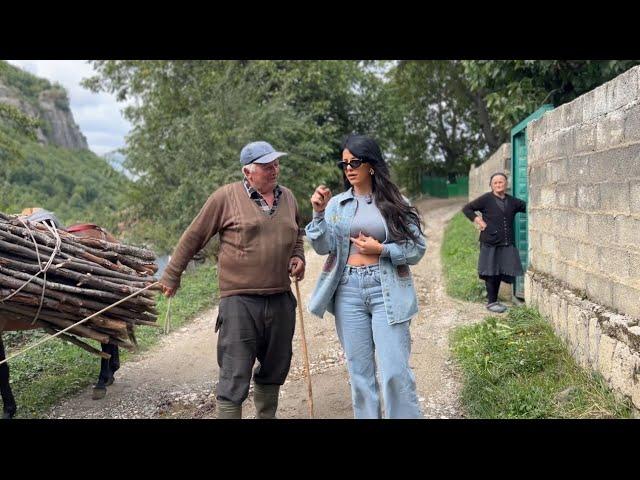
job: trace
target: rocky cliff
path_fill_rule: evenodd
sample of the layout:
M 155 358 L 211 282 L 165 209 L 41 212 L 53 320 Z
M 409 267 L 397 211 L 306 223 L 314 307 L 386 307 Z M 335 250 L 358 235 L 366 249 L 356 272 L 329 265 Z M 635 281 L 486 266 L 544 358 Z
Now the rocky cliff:
M 66 91 L 61 85 L 51 85 L 48 81 L 40 79 L 5 62 L 0 61 L 0 102 L 9 104 L 16 107 L 26 114 L 42 121 L 37 133 L 38 141 L 42 144 L 49 144 L 75 150 L 88 149 L 87 141 L 75 122 L 69 106 L 69 99 Z

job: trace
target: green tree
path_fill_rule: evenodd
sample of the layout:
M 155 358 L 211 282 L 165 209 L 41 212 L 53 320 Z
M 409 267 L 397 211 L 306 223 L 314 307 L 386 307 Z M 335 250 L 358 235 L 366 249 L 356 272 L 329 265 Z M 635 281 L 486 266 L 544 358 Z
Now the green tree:
M 98 61 L 92 63 L 99 74 L 83 82 L 92 90 L 113 92 L 120 101 L 132 100 L 123 113 L 135 125 L 128 138 L 127 159 L 124 166 L 139 177 L 128 194 L 133 207 L 130 212 L 141 233 L 163 250 L 169 250 L 211 192 L 223 184 L 241 179 L 239 152 L 244 144 L 257 139 L 263 139 L 290 153 L 282 163 L 282 183 L 293 190 L 306 217 L 311 213 L 308 198 L 318 182 L 337 187 L 341 177 L 335 165 L 339 155 L 339 143 L 346 134 L 352 131 L 359 109 L 360 91 L 367 91 L 368 77 L 374 75 L 357 62 L 319 61 Z
M 488 113 L 493 123 L 497 126 L 496 135 L 501 141 L 508 141 L 508 135 L 511 128 L 524 118 L 546 103 L 550 103 L 557 107 L 593 89 L 627 70 L 640 62 L 633 60 L 609 60 L 603 61 L 585 60 L 463 60 L 462 64 L 465 76 L 472 90 L 479 93 L 487 107 Z

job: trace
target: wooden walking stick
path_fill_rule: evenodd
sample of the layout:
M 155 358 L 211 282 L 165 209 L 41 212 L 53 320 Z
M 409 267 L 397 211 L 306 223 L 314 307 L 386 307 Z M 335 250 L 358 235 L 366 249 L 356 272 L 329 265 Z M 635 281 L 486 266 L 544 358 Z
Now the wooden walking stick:
M 307 393 L 309 409 L 309 414 L 310 418 L 314 418 L 313 409 L 312 387 L 310 375 L 310 370 L 307 347 L 304 329 L 302 304 L 298 281 L 299 280 L 295 279 L 296 294 L 300 319 L 300 327 L 304 364 L 304 368 L 308 389 Z

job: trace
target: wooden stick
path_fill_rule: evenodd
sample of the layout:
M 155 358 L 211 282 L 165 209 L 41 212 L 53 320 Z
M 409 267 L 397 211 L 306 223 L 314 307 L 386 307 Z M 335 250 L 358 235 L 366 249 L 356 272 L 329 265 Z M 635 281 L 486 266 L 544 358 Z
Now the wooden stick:
M 306 377 L 308 389 L 307 394 L 309 409 L 309 417 L 314 418 L 312 387 L 308 354 L 304 328 L 302 304 L 298 281 L 296 278 L 295 283 L 297 299 L 298 309 L 300 317 L 300 326 L 302 349 L 303 353 L 305 377 Z

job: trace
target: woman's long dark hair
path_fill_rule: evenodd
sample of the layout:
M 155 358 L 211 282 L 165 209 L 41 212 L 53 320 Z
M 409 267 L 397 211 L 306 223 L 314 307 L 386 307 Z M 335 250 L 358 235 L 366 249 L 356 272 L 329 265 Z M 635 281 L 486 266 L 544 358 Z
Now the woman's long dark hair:
M 387 224 L 390 236 L 392 241 L 402 241 L 410 239 L 417 242 L 418 238 L 409 228 L 411 223 L 417 226 L 418 230 L 423 234 L 419 212 L 416 208 L 407 204 L 404 200 L 398 188 L 390 179 L 390 173 L 377 142 L 369 137 L 358 135 L 350 135 L 344 141 L 341 150 L 347 149 L 357 158 L 370 164 L 375 172 L 372 176 L 372 189 L 376 204 Z M 343 178 L 345 190 L 349 189 L 351 185 L 343 170 Z

